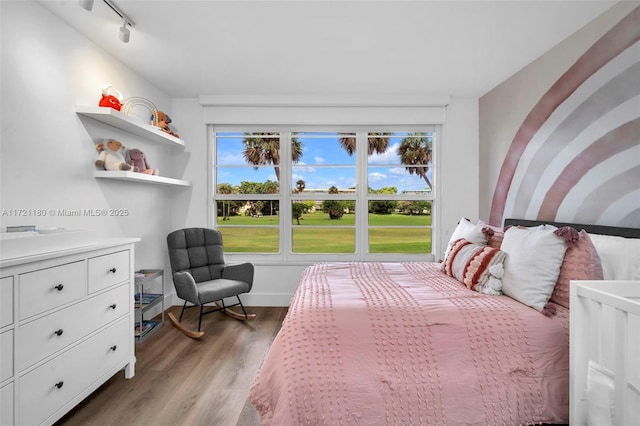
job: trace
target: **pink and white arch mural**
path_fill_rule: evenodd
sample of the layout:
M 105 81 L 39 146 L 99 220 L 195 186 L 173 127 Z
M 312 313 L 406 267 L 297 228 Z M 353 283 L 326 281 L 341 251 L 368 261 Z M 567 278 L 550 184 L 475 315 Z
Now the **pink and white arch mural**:
M 640 227 L 640 6 L 630 13 L 587 50 L 550 88 L 529 113 L 515 135 L 502 165 L 491 205 L 490 220 L 491 224 L 501 224 L 504 217 L 512 217 L 556 221 Z

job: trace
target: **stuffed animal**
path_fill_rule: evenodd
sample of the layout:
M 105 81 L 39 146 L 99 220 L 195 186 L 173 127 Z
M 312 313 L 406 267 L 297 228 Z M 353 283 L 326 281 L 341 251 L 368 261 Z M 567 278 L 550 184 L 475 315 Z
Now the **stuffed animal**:
M 166 133 L 170 134 L 178 139 L 179 137 L 178 133 L 174 132 L 171 127 L 170 124 L 172 121 L 170 117 L 164 113 L 160 111 L 157 111 L 157 115 L 158 121 L 157 125 L 160 129 Z
M 112 139 L 108 139 L 105 144 L 97 144 L 96 148 L 100 153 L 98 158 L 95 163 L 96 166 L 111 171 L 132 171 L 137 172 L 138 168 L 130 165 L 126 163 L 123 153 L 126 149 L 119 141 Z
M 121 110 L 123 98 L 122 94 L 119 91 L 115 90 L 116 95 L 112 95 L 108 92 L 111 87 L 110 83 L 102 87 L 102 95 L 99 101 L 98 105 L 102 107 L 109 107 L 119 111 Z
M 152 169 L 148 167 L 148 163 L 146 158 L 144 154 L 141 150 L 137 149 L 131 149 L 127 151 L 126 158 L 126 162 L 130 165 L 136 167 L 140 173 L 148 174 L 153 175 L 158 175 L 160 170 L 156 169 Z

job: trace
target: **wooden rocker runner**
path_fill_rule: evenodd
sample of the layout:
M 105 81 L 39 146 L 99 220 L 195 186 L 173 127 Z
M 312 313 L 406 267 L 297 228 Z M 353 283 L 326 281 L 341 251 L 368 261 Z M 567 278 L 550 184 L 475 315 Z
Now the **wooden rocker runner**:
M 191 330 L 182 325 L 180 321 L 170 311 L 167 315 L 168 315 L 169 320 L 174 327 L 179 331 L 189 337 L 195 339 L 202 337 L 205 333 L 199 330 L 197 331 Z M 219 300 L 216 304 L 219 308 L 205 313 L 213 312 L 217 311 L 221 311 L 230 317 L 239 320 L 252 320 L 256 318 L 256 314 L 247 314 L 238 312 L 230 308 L 223 306 Z
M 196 331 L 190 330 L 185 327 L 180 323 L 178 319 L 176 319 L 173 313 L 169 312 L 168 317 L 171 324 L 179 331 L 190 338 L 197 339 L 203 336 L 204 332 L 200 331 Z
M 232 318 L 243 321 L 246 320 L 252 320 L 256 318 L 256 314 L 241 313 L 227 307 L 225 308 L 219 300 L 216 304 L 225 314 Z M 243 310 L 244 312 L 244 307 Z

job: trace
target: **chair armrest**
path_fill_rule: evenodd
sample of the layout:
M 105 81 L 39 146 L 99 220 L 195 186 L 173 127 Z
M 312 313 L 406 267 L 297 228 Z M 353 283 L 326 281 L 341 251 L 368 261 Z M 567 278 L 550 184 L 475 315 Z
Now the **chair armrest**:
M 236 280 L 245 282 L 249 284 L 249 290 L 251 290 L 253 282 L 254 272 L 254 265 L 250 263 L 243 263 L 241 264 L 226 265 L 222 272 L 222 278 Z
M 176 289 L 177 296 L 182 299 L 191 302 L 192 304 L 199 305 L 201 304 L 199 299 L 197 286 L 195 280 L 189 272 L 183 271 L 185 272 L 180 272 L 174 273 L 173 277 L 174 285 Z

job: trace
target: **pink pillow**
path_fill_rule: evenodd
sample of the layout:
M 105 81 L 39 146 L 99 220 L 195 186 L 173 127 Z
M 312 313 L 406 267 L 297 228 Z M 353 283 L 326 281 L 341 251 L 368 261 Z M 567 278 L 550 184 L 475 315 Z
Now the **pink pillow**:
M 485 234 L 490 234 L 487 245 L 493 248 L 500 249 L 504 236 L 504 230 L 502 227 L 498 227 L 490 225 L 481 220 L 476 224 L 483 228 L 483 232 L 486 229 L 490 230 L 490 232 L 485 232 Z
M 569 308 L 569 298 L 570 280 L 603 280 L 603 272 L 600 258 L 587 232 L 583 229 L 579 234 L 579 240 L 573 245 L 568 247 L 561 266 L 559 276 L 550 299 L 550 301 L 562 306 Z

